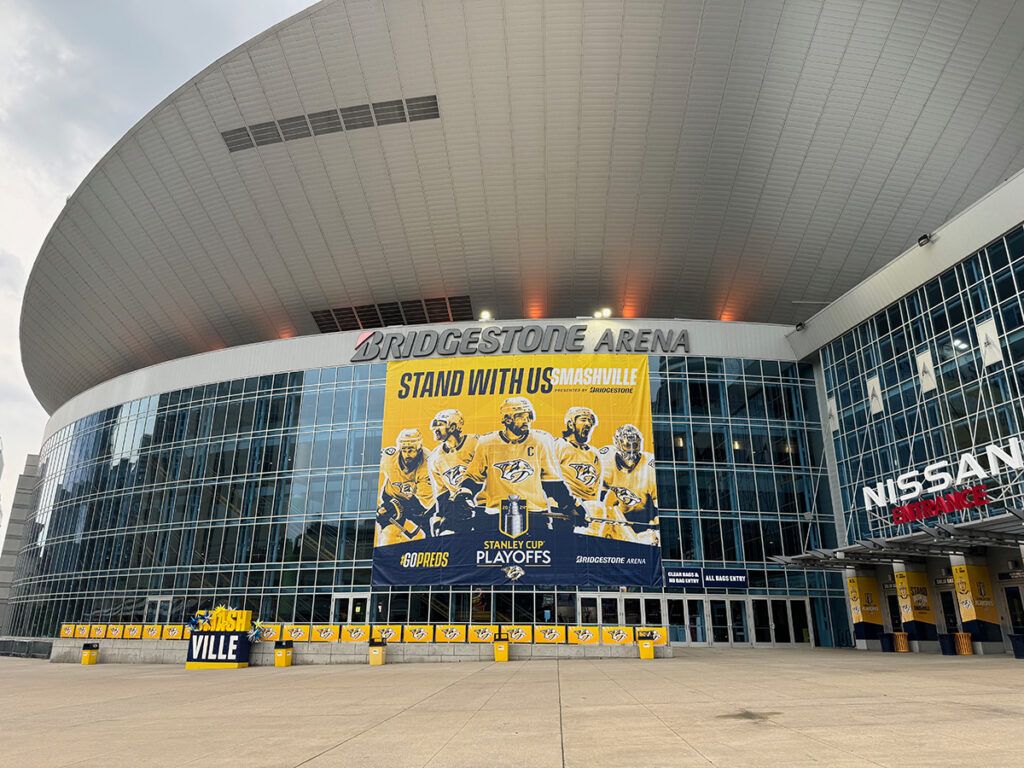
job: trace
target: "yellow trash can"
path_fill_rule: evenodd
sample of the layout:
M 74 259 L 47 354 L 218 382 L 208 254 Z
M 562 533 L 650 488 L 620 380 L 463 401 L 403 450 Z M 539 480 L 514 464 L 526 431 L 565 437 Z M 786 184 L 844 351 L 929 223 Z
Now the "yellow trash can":
M 274 650 L 274 667 L 290 667 L 293 663 L 293 641 L 275 641 Z
M 907 632 L 894 632 L 894 648 L 896 652 L 902 653 L 906 653 L 910 652 L 909 637 Z
M 386 658 L 386 640 L 375 640 L 371 639 L 369 642 L 369 664 L 372 666 L 380 666 L 385 664 Z
M 639 658 L 642 660 L 651 660 L 655 658 L 654 647 L 655 634 L 647 632 L 639 632 L 637 635 L 637 642 L 639 650 Z
M 81 660 L 81 665 L 96 665 L 98 662 L 99 643 L 86 643 L 82 645 Z
M 507 662 L 509 655 L 509 643 L 507 635 L 502 632 L 498 632 L 495 636 L 493 643 L 494 662 Z
M 973 647 L 970 633 L 961 632 L 954 633 L 957 655 L 973 655 Z

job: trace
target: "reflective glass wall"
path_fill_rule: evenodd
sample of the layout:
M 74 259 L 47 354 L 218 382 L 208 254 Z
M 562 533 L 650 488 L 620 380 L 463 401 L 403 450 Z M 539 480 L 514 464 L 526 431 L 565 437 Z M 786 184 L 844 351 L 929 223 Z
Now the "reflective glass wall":
M 500 621 L 580 621 L 579 591 L 570 586 L 500 589 L 451 588 L 370 590 L 370 572 L 386 366 L 354 365 L 244 379 L 174 391 L 114 407 L 81 419 L 53 435 L 43 447 L 33 515 L 15 576 L 12 632 L 22 635 L 49 635 L 61 621 L 101 622 L 144 621 L 154 605 L 161 621 L 178 621 L 200 609 L 222 602 L 249 608 L 266 621 L 344 622 L 344 595 L 373 592 L 371 620 L 394 622 Z M 811 608 L 814 640 L 820 645 L 844 644 L 847 631 L 841 579 L 823 572 L 785 571 L 769 558 L 835 544 L 835 529 L 822 455 L 821 432 L 812 371 L 808 364 L 695 357 L 651 357 L 655 443 L 665 565 L 746 569 L 749 588 L 713 590 L 718 594 L 799 597 Z
M 910 531 L 910 523 L 894 525 L 890 507 L 866 511 L 861 489 L 930 463 L 951 459 L 993 443 L 1003 446 L 1010 437 L 1018 436 L 1024 419 L 1024 308 L 1020 299 L 1024 288 L 1024 229 L 1017 227 L 828 345 L 821 352 L 826 389 L 835 413 L 831 427 L 849 541 L 870 536 L 889 536 Z M 1019 471 L 989 484 L 995 510 L 1005 505 L 1022 506 L 1024 489 Z M 984 507 L 947 514 L 943 519 L 956 522 L 988 514 Z

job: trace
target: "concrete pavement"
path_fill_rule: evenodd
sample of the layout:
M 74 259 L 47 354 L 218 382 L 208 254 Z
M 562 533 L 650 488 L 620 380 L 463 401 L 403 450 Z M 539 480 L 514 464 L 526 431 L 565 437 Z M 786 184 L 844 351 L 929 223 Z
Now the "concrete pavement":
M 646 661 L 615 659 L 369 666 L 317 666 L 200 671 L 164 666 L 106 665 L 83 667 L 0 657 L 0 764 L 23 766 L 312 766 L 537 767 L 622 768 L 626 766 L 1024 766 L 1019 733 L 1024 717 L 1024 662 L 1005 657 L 950 657 L 834 651 L 678 649 L 678 658 Z

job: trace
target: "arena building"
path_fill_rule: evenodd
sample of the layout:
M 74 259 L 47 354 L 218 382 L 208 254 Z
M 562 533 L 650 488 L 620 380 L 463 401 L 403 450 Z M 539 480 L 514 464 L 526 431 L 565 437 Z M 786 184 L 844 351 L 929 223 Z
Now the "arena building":
M 293 625 L 665 626 L 672 645 L 878 647 L 890 632 L 905 630 L 915 651 L 939 650 L 939 635 L 967 631 L 979 652 L 1002 652 L 1023 629 L 1024 317 L 1017 280 L 1024 280 L 1024 44 L 1024 6 L 916 9 L 886 1 L 851 12 L 844 3 L 700 4 L 668 2 L 424 3 L 324 0 L 226 55 L 169 96 L 112 148 L 69 200 L 42 248 L 26 289 L 21 329 L 24 370 L 49 419 L 39 456 L 29 458 L 11 516 L 17 560 L 3 635 L 52 638 L 62 624 L 178 624 L 216 604 L 248 609 L 264 621 Z

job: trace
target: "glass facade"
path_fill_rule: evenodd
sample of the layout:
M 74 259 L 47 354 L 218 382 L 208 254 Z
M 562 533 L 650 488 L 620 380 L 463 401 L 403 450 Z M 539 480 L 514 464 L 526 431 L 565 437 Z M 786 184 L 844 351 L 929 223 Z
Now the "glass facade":
M 50 636 L 60 622 L 130 622 L 146 620 L 149 605 L 159 604 L 159 620 L 179 622 L 199 609 L 223 603 L 249 608 L 266 621 L 327 623 L 340 620 L 336 607 L 345 594 L 373 593 L 370 620 L 384 622 L 578 622 L 585 607 L 576 587 L 371 589 L 370 577 L 386 367 L 382 363 L 318 369 L 229 381 L 170 392 L 120 405 L 78 420 L 51 436 L 43 446 L 33 514 L 18 562 L 12 596 L 13 634 Z M 784 599 L 801 603 L 792 609 L 794 634 L 810 621 L 817 645 L 849 643 L 840 575 L 815 571 L 786 571 L 769 558 L 836 544 L 813 372 L 809 365 L 775 361 L 653 356 L 651 360 L 655 451 L 665 565 L 746 569 L 749 588 L 709 590 L 723 598 L 709 603 L 709 622 L 730 596 L 765 596 L 774 613 Z M 654 600 L 645 610 L 648 623 L 675 622 Z M 751 609 L 754 624 L 769 605 L 765 598 Z
M 825 386 L 835 414 L 831 428 L 849 542 L 868 536 L 888 536 L 910 532 L 911 523 L 894 524 L 889 509 L 866 511 L 860 490 L 914 468 L 957 457 L 992 443 L 1003 445 L 1010 437 L 1019 435 L 1024 418 L 1024 307 L 1020 301 L 1024 287 L 1024 229 L 1017 227 L 821 349 Z M 1022 506 L 1023 488 L 1019 471 L 990 483 L 990 497 L 1001 505 Z M 948 514 L 944 519 L 956 522 L 986 515 L 984 507 Z M 991 320 L 995 325 L 995 337 L 983 331 Z

